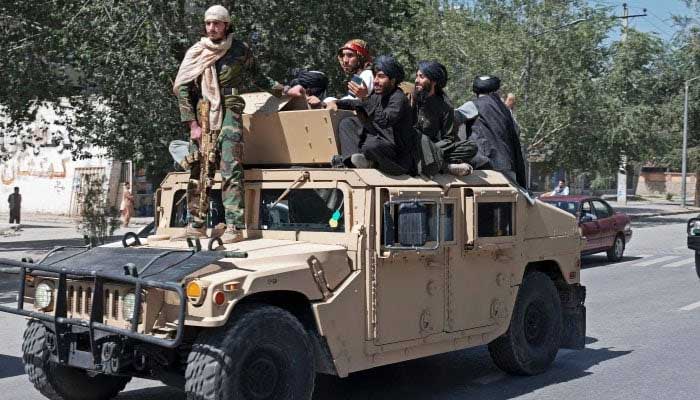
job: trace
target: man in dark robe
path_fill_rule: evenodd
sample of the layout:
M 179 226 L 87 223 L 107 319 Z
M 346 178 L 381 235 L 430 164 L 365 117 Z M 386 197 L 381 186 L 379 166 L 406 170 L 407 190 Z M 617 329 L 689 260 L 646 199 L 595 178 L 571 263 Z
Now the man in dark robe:
M 417 131 L 418 147 L 417 173 L 430 177 L 441 172 L 446 172 L 458 176 L 468 175 L 472 170 L 472 166 L 468 163 L 477 153 L 476 144 L 470 140 L 460 140 L 457 136 L 457 130 L 453 129 L 454 121 L 454 112 L 452 104 L 444 91 L 448 77 L 446 68 L 440 63 L 433 61 L 421 61 L 418 65 L 415 82 L 415 89 L 413 97 L 413 117 L 414 127 Z
M 327 107 L 331 109 L 335 108 L 353 110 L 357 112 L 357 116 L 343 119 L 339 124 L 340 162 L 347 167 L 365 168 L 374 167 L 385 173 L 392 175 L 408 174 L 413 173 L 415 140 L 411 122 L 410 105 L 405 95 L 397 86 L 405 77 L 403 67 L 391 56 L 379 56 L 374 63 L 374 81 L 372 94 L 354 99 L 344 99 L 328 103 Z
M 9 212 L 10 216 L 9 221 L 10 224 L 15 223 L 20 224 L 21 204 L 21 196 L 19 192 L 19 187 L 14 187 L 14 192 L 8 196 Z
M 492 169 L 500 172 L 523 187 L 527 187 L 524 160 L 515 122 L 511 113 L 497 93 L 500 87 L 500 79 L 493 76 L 477 76 L 473 83 L 473 90 L 477 97 L 470 102 L 466 103 L 456 110 L 456 119 L 458 124 L 465 123 L 470 126 L 471 138 L 477 143 L 479 153 L 477 157 L 488 159 L 488 163 L 476 168 L 483 169 Z

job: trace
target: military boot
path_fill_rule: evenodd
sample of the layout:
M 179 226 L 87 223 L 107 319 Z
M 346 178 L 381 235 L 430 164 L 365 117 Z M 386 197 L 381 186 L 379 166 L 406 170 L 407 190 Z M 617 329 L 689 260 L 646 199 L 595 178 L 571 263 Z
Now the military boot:
M 243 233 L 242 231 L 237 229 L 234 227 L 228 227 L 220 237 L 222 243 L 227 244 L 236 243 L 244 240 Z
M 465 163 L 462 163 L 458 164 L 449 164 L 447 168 L 448 172 L 453 175 L 460 177 L 468 175 L 472 173 L 473 169 L 473 167 L 469 164 Z
M 207 238 L 206 229 L 206 225 L 202 224 L 201 226 L 196 226 L 190 223 L 187 226 L 184 233 L 172 237 L 172 240 L 185 240 L 192 237 L 201 238 Z

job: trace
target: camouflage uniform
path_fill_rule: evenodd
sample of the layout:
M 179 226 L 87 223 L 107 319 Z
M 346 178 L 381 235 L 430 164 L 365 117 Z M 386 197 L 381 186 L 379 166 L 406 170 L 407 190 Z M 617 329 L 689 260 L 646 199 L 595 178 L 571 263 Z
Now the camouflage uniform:
M 244 195 L 243 186 L 244 170 L 242 164 L 244 147 L 241 115 L 245 106 L 245 100 L 238 94 L 266 90 L 276 96 L 282 96 L 284 88 L 282 85 L 262 74 L 248 45 L 243 42 L 234 39 L 230 49 L 216 63 L 219 85 L 223 98 L 223 120 L 221 129 L 218 135 L 217 144 L 220 161 L 220 169 L 222 180 L 222 201 L 224 206 L 226 224 L 230 227 L 244 227 Z M 190 184 L 187 191 L 187 199 L 191 225 L 196 228 L 202 227 L 206 220 L 207 210 L 199 210 L 199 167 L 194 152 L 195 148 L 187 159 L 192 162 Z M 196 120 L 195 104 L 202 98 L 198 80 L 178 87 L 178 100 L 182 123 Z

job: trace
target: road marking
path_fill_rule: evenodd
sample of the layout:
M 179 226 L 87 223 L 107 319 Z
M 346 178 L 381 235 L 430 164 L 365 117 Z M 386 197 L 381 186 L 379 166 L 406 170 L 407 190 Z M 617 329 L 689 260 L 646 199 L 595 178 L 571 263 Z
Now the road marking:
M 679 261 L 661 266 L 663 268 L 671 268 L 683 266 L 690 264 L 694 262 L 694 258 L 691 258 L 687 259 L 683 259 Z
M 668 261 L 672 259 L 676 259 L 678 257 L 676 256 L 665 256 L 645 261 L 634 264 L 631 265 L 641 267 L 647 266 L 663 262 Z
M 473 381 L 482 385 L 487 385 L 493 383 L 502 379 L 506 377 L 505 373 L 500 372 L 496 372 L 481 377 L 473 380 Z
M 699 302 L 693 303 L 679 309 L 682 311 L 690 311 L 700 307 L 700 300 Z

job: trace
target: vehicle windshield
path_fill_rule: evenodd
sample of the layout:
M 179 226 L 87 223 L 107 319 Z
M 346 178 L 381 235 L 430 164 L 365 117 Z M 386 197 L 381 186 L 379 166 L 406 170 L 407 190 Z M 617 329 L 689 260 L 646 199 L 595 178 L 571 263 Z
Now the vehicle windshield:
M 574 215 L 576 215 L 578 208 L 578 204 L 577 202 L 569 201 L 546 201 L 547 203 L 555 206 Z
M 275 204 L 285 191 L 284 189 L 261 189 L 261 198 L 259 214 L 260 226 L 261 230 L 283 230 L 340 232 L 344 231 L 343 194 L 340 189 L 292 189 Z

